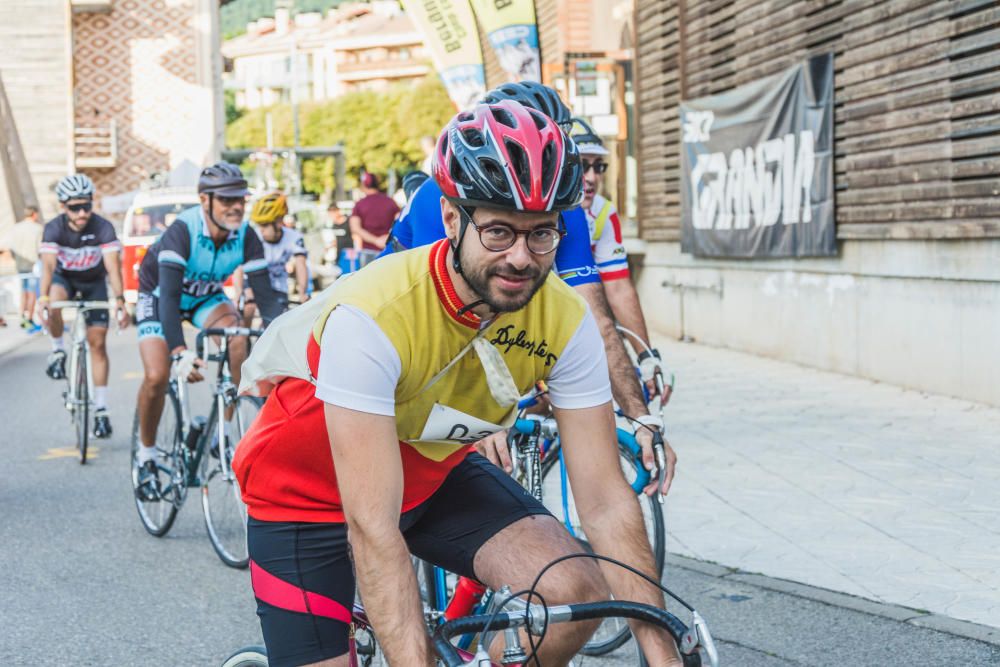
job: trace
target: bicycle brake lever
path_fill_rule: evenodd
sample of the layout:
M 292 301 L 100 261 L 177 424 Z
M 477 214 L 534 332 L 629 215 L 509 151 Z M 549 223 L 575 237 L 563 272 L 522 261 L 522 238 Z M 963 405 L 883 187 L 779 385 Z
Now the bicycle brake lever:
M 709 659 L 710 667 L 718 667 L 718 653 L 712 636 L 707 624 L 697 611 L 693 611 L 693 625 L 698 637 L 698 643 L 704 650 Z
M 658 431 L 654 431 L 653 440 L 654 454 L 658 471 L 658 481 L 656 490 L 656 494 L 659 504 L 664 505 L 664 498 L 661 491 L 665 482 L 667 473 L 665 452 L 662 434 Z

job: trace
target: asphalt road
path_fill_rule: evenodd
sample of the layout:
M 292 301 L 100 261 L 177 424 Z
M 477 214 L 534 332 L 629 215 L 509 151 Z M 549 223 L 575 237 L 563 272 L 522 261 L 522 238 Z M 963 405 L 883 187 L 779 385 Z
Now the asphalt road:
M 190 496 L 169 536 L 157 540 L 144 531 L 135 512 L 129 476 L 129 434 L 141 369 L 133 331 L 109 336 L 112 358 L 111 408 L 115 433 L 110 441 L 97 441 L 92 460 L 84 467 L 76 462 L 71 424 L 59 401 L 60 384 L 43 376 L 47 342 L 38 339 L 0 358 L 0 591 L 0 663 L 17 665 L 219 665 L 228 654 L 242 645 L 261 642 L 247 572 L 229 569 L 219 561 L 206 537 L 198 496 Z M 722 664 L 744 667 L 780 667 L 806 665 L 1000 665 L 1000 649 L 991 645 L 676 567 L 667 573 L 667 583 L 701 610 L 719 641 Z M 635 665 L 634 653 L 627 646 L 610 658 L 585 658 L 583 665 Z

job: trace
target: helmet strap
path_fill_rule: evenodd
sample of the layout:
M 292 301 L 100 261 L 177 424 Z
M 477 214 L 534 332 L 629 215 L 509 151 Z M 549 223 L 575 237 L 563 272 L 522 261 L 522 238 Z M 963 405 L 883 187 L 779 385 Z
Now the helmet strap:
M 214 216 L 214 192 L 209 192 L 208 194 L 209 200 L 208 213 L 207 217 L 216 227 L 228 233 L 235 231 L 223 225 L 216 220 Z
M 471 216 L 462 204 L 454 204 L 460 214 L 460 224 L 457 239 L 453 242 L 449 240 L 453 253 L 452 265 L 453 269 L 458 275 L 462 275 L 462 270 L 460 258 L 460 248 L 469 225 L 469 221 L 471 221 Z
M 460 261 L 460 248 L 472 217 L 464 206 L 456 204 L 456 208 L 460 211 L 460 224 L 458 238 L 454 243 L 450 242 L 453 253 L 452 266 L 456 273 L 464 278 Z M 471 310 L 487 302 L 481 298 L 473 302 L 464 306 L 456 312 L 459 317 Z

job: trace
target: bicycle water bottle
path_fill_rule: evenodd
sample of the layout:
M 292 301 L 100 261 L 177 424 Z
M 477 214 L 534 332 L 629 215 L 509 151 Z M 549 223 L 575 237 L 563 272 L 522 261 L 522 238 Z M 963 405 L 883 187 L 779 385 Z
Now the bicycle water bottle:
M 185 444 L 189 451 L 194 452 L 197 446 L 199 440 L 207 425 L 207 419 L 203 416 L 197 416 L 192 420 L 185 440 Z
M 470 579 L 464 577 L 460 577 L 452 598 L 444 612 L 444 618 L 449 621 L 460 617 L 467 616 L 475 607 L 479 602 L 486 589 L 483 585 Z

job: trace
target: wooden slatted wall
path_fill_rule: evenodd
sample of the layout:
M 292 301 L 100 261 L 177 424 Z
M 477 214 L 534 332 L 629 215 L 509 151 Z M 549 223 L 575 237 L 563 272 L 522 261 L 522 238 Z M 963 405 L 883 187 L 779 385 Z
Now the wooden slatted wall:
M 639 81 L 640 213 L 643 236 L 649 240 L 676 238 L 679 227 L 679 145 L 676 101 L 716 94 L 776 72 L 813 54 L 835 52 L 835 169 L 838 238 L 964 238 L 1000 236 L 1000 4 L 995 0 L 708 0 L 637 0 L 637 60 Z
M 640 236 L 650 241 L 679 239 L 680 202 L 679 155 L 680 130 L 678 108 L 681 96 L 681 24 L 678 19 L 680 7 L 677 0 L 636 0 L 636 114 L 638 175 L 638 212 Z

